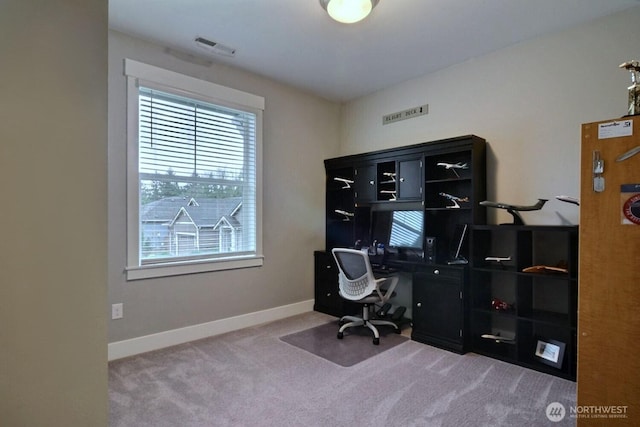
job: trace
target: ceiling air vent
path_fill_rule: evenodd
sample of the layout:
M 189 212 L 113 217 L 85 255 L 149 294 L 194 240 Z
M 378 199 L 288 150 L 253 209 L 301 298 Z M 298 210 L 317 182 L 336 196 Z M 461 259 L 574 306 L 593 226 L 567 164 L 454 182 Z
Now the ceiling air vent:
M 196 45 L 214 54 L 223 56 L 234 57 L 237 49 L 232 48 L 216 42 L 198 36 L 195 40 Z

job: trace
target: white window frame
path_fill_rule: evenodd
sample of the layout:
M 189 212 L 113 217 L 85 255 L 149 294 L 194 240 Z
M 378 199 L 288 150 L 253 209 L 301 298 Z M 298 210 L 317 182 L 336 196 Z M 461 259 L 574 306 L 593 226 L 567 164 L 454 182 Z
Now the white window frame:
M 212 83 L 125 58 L 124 73 L 127 77 L 127 263 L 126 270 L 127 280 L 132 280 L 242 268 L 263 266 L 262 243 L 262 116 L 264 109 L 264 98 L 262 97 Z M 138 160 L 138 107 L 139 85 L 177 93 L 210 103 L 253 112 L 256 116 L 256 145 L 255 150 L 256 166 L 256 250 L 254 254 L 241 256 L 233 255 L 208 259 L 174 261 L 152 264 L 141 264 L 140 257 L 139 187 Z

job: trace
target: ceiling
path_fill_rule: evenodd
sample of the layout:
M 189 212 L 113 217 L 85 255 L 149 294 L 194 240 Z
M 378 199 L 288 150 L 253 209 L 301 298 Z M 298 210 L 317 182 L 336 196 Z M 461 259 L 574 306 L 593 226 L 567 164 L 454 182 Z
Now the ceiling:
M 109 0 L 110 28 L 163 45 L 167 53 L 204 64 L 221 63 L 244 69 L 299 88 L 333 101 L 344 102 L 381 89 L 532 38 L 557 31 L 640 4 L 640 0 L 382 0 L 367 19 L 352 25 L 340 24 L 330 19 L 317 0 Z M 193 40 L 202 37 L 236 49 L 235 57 L 216 55 L 197 46 Z

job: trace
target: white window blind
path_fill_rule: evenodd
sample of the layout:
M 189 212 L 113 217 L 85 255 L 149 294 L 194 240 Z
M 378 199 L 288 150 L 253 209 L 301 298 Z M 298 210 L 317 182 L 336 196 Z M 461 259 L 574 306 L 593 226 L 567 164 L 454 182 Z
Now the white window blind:
M 129 251 L 135 251 L 136 257 L 129 257 L 129 270 L 174 266 L 179 266 L 177 274 L 194 272 L 185 267 L 185 263 L 197 263 L 200 272 L 203 262 L 229 261 L 260 257 L 260 212 L 258 176 L 259 168 L 259 136 L 260 112 L 252 108 L 238 108 L 207 100 L 205 96 L 136 79 L 129 89 L 135 92 L 135 117 L 129 116 L 137 122 L 135 146 L 130 147 L 130 153 L 135 152 L 136 199 L 135 209 L 138 215 L 129 215 L 130 221 L 134 218 L 136 222 L 131 229 L 136 230 L 137 238 L 129 237 Z M 231 268 L 257 265 L 232 263 Z M 128 276 L 144 277 L 148 274 L 133 273 Z

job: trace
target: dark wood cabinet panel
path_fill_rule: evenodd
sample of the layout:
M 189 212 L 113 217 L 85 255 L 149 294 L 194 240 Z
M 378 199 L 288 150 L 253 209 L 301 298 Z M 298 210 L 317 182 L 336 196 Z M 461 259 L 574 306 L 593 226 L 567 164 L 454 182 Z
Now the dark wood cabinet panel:
M 397 199 L 402 200 L 420 200 L 422 197 L 422 191 L 423 187 L 422 180 L 422 170 L 423 160 L 421 159 L 416 159 L 402 160 L 398 161 L 397 186 Z
M 376 200 L 377 182 L 377 168 L 375 164 L 366 164 L 355 167 L 355 181 L 354 185 L 355 193 L 355 202 L 371 202 Z
M 436 266 L 421 269 L 413 274 L 412 294 L 413 304 L 413 318 L 412 339 L 418 341 L 461 353 L 465 352 L 465 302 L 466 267 Z

